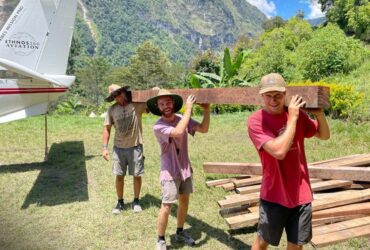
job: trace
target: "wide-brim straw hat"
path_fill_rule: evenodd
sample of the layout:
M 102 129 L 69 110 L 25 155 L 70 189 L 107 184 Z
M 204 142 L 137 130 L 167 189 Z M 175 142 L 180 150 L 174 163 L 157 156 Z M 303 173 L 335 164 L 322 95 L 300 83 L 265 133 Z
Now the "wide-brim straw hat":
M 162 115 L 158 107 L 157 102 L 158 98 L 162 97 L 167 96 L 171 97 L 174 101 L 174 113 L 178 112 L 182 107 L 183 103 L 183 100 L 181 96 L 174 94 L 173 94 L 169 91 L 165 89 L 160 89 L 157 95 L 154 97 L 148 100 L 147 101 L 146 103 L 148 108 L 150 112 L 156 115 L 160 116 Z
M 111 84 L 110 86 L 109 84 L 108 90 L 109 96 L 107 96 L 104 100 L 107 102 L 112 102 L 119 93 L 123 91 L 127 91 L 129 90 L 129 86 L 124 86 L 122 87 L 116 84 Z

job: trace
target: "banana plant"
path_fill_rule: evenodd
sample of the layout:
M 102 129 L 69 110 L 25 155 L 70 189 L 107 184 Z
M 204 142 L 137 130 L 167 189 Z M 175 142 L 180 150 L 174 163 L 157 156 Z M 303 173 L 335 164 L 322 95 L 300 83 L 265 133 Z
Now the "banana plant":
M 215 73 L 201 72 L 196 73 L 191 75 L 189 80 L 191 88 L 209 88 L 220 87 L 243 86 L 248 86 L 248 83 L 238 77 L 238 72 L 243 62 L 250 52 L 249 50 L 245 50 L 240 52 L 237 57 L 235 61 L 232 60 L 229 49 L 225 48 L 223 57 L 220 63 L 220 70 L 219 75 Z

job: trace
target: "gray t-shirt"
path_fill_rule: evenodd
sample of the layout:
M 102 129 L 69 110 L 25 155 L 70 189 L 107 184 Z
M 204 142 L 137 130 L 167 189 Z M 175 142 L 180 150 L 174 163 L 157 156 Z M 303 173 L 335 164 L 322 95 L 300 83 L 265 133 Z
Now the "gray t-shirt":
M 115 102 L 108 110 L 107 114 L 105 118 L 104 125 L 113 125 L 115 129 L 114 142 L 114 146 L 121 148 L 128 148 L 136 146 L 143 143 L 142 134 L 141 114 L 145 111 L 145 105 L 133 103 L 131 103 L 123 107 L 116 103 Z

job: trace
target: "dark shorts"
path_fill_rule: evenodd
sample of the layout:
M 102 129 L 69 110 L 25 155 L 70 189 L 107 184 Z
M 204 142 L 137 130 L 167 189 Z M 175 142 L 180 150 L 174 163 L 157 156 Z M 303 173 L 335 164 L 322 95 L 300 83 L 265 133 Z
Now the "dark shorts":
M 129 175 L 136 176 L 142 176 L 144 173 L 144 160 L 145 158 L 143 154 L 143 149 L 142 145 L 138 145 L 130 148 L 119 148 L 114 146 L 112 155 L 113 163 L 113 174 L 120 176 L 125 176 L 128 168 Z
M 274 246 L 278 246 L 284 229 L 285 229 L 287 236 L 287 240 L 292 243 L 298 245 L 303 245 L 309 242 L 312 237 L 312 208 L 311 203 L 298 206 L 294 208 L 288 208 L 275 203 L 268 202 L 261 199 L 260 204 L 259 216 L 258 233 L 266 242 Z

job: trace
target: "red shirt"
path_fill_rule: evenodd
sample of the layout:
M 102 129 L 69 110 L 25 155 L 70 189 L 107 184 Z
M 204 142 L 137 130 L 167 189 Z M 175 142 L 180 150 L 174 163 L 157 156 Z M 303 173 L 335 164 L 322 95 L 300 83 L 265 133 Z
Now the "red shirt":
M 263 177 L 260 194 L 260 198 L 270 202 L 273 202 L 291 208 L 311 202 L 313 198 L 309 179 L 309 175 L 304 147 L 304 138 L 308 138 L 314 136 L 318 128 L 317 122 L 309 118 L 305 112 L 300 111 L 296 127 L 296 132 L 290 149 L 283 160 L 277 160 L 261 147 L 268 141 L 277 137 L 285 131 L 288 115 L 287 111 L 277 115 L 270 114 L 264 110 L 259 110 L 250 116 L 248 120 L 248 133 L 259 154 L 261 160 L 263 171 Z

